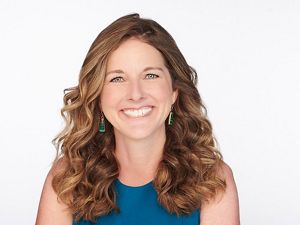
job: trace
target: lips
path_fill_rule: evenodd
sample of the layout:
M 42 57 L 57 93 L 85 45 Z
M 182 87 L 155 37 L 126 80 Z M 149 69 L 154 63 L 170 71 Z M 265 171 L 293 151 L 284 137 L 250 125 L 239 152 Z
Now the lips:
M 135 108 L 127 108 L 122 110 L 122 111 L 126 116 L 135 118 L 142 117 L 146 116 L 147 115 L 152 111 L 153 107 L 154 106 L 141 106 L 143 107 Z

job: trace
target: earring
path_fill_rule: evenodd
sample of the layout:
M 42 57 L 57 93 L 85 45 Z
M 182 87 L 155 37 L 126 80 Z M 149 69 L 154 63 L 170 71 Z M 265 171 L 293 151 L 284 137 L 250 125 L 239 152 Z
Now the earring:
M 99 127 L 99 131 L 100 133 L 104 133 L 105 131 L 105 122 L 103 112 L 101 112 L 101 119 Z
M 173 114 L 172 109 L 173 111 L 173 106 L 172 104 L 171 110 L 169 114 L 168 121 L 168 125 L 172 126 L 174 121 L 174 119 L 173 116 L 174 118 Z

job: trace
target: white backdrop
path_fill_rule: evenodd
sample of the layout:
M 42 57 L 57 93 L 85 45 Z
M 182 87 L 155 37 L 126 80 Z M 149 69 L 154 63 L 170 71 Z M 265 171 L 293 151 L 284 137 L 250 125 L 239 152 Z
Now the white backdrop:
M 299 138 L 300 112 L 299 102 L 300 92 L 300 1 L 286 0 L 256 0 L 240 1 L 236 0 L 174 1 L 83 1 L 70 0 L 32 1 L 0 0 L 0 69 L 1 83 L 0 94 L 1 98 L 0 137 L 1 145 L 0 170 L 1 176 L 0 209 L 0 224 L 18 224 L 29 225 L 34 223 L 40 195 L 45 178 L 55 154 L 51 141 L 64 124 L 59 111 L 62 106 L 63 89 L 77 84 L 79 70 L 88 49 L 98 33 L 105 27 L 119 17 L 137 11 L 141 16 L 154 19 L 167 29 L 175 39 L 190 65 L 197 70 L 199 77 L 199 91 L 208 109 L 208 115 L 211 121 L 225 160 L 232 168 L 238 188 L 240 201 L 241 223 L 245 225 L 293 225 L 300 224 L 299 188 L 300 180 L 299 152 L 300 148 Z

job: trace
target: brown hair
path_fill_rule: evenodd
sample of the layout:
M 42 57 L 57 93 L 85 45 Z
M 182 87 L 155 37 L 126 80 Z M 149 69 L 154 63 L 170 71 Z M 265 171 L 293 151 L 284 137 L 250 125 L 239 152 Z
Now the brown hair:
M 65 127 L 52 141 L 57 149 L 57 155 L 53 165 L 59 162 L 63 162 L 61 169 L 56 171 L 52 184 L 59 198 L 68 205 L 77 221 L 81 218 L 88 220 L 94 220 L 99 216 L 104 215 L 113 210 L 119 210 L 116 204 L 116 193 L 113 184 L 119 173 L 119 165 L 116 159 L 114 150 L 115 146 L 114 134 L 112 125 L 106 120 L 106 133 L 98 132 L 100 109 L 100 96 L 104 81 L 107 61 L 110 53 L 116 49 L 123 41 L 131 37 L 136 37 L 156 48 L 162 55 L 172 78 L 173 89 L 178 89 L 178 96 L 173 108 L 174 116 L 174 123 L 171 127 L 166 125 L 166 140 L 162 159 L 159 165 L 153 183 L 158 195 L 158 202 L 170 212 L 179 215 L 188 214 L 201 207 L 202 203 L 215 197 L 219 190 L 224 192 L 226 184 L 217 174 L 222 165 L 222 156 L 217 147 L 217 143 L 212 133 L 212 127 L 207 117 L 207 111 L 202 101 L 196 86 L 197 82 L 197 73 L 187 63 L 170 34 L 154 20 L 140 18 L 139 14 L 132 14 L 120 18 L 108 26 L 100 33 L 91 46 L 81 68 L 78 86 L 65 89 L 64 94 L 64 106 L 60 111 L 66 123 Z

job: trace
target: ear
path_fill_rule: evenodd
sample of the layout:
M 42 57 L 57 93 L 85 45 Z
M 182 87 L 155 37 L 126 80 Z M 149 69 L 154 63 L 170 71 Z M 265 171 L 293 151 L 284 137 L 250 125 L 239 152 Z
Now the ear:
M 177 98 L 178 94 L 178 89 L 177 89 L 173 91 L 172 98 L 172 104 L 174 104 Z

